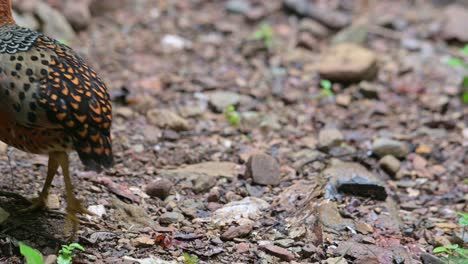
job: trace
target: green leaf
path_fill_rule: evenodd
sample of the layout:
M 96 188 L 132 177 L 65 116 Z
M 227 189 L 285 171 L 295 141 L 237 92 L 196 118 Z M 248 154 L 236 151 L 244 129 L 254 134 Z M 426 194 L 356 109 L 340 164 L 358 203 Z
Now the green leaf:
M 464 76 L 462 84 L 463 87 L 468 89 L 468 76 Z
M 463 60 L 459 58 L 451 57 L 446 61 L 446 64 L 450 66 L 451 67 L 456 68 L 465 66 L 465 64 Z
M 456 212 L 456 215 L 460 216 L 459 223 L 460 225 L 464 227 L 464 226 L 468 226 L 468 213 Z M 466 91 L 463 96 L 464 96 L 468 97 L 468 91 Z M 468 103 L 468 101 L 464 101 L 466 103 Z M 468 98 L 466 98 L 467 100 L 468 100 Z
M 321 80 L 320 82 L 320 86 L 324 89 L 331 90 L 332 86 L 332 85 L 331 81 L 327 80 Z
M 438 247 L 433 249 L 433 253 L 435 253 L 435 254 L 447 252 L 449 250 L 445 247 Z
M 450 250 L 455 250 L 459 248 L 459 245 L 457 244 L 451 244 L 444 247 Z
M 19 245 L 20 249 L 20 253 L 25 257 L 26 261 L 27 264 L 43 264 L 44 262 L 42 254 L 38 251 L 20 242 Z
M 185 261 L 188 264 L 197 264 L 198 262 L 198 257 L 195 255 L 190 255 L 186 253 L 185 252 L 183 256 Z
M 461 49 L 461 53 L 465 54 L 463 55 L 468 55 L 468 44 L 467 44 Z
M 462 98 L 461 98 L 463 103 L 468 104 L 468 91 L 467 91 L 462 94 Z

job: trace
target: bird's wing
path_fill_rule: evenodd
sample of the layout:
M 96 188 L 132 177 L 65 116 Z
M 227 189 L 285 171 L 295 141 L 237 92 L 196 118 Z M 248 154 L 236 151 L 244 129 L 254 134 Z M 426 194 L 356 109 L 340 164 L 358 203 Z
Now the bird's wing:
M 74 52 L 67 46 L 45 36 L 39 36 L 32 47 L 49 60 L 41 62 L 46 68 L 47 73 L 41 69 L 38 74 L 38 84 L 37 101 L 40 107 L 45 110 L 48 121 L 53 124 L 60 124 L 73 139 L 75 147 L 83 163 L 92 169 L 99 170 L 101 166 L 108 167 L 112 166 L 112 153 L 110 131 L 112 116 L 111 101 L 105 85 L 91 68 Z

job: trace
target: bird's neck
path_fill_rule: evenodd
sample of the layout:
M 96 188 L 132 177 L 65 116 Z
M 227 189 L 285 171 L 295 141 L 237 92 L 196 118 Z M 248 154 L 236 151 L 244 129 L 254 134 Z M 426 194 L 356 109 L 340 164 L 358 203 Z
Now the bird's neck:
M 12 9 L 11 0 L 0 0 L 0 27 L 16 24 L 12 14 Z

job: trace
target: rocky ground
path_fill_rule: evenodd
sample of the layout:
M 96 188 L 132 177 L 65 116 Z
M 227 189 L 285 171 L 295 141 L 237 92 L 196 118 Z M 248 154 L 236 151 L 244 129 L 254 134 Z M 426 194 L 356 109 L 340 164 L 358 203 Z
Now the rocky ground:
M 453 244 L 466 247 L 468 235 L 462 233 L 456 212 L 468 212 L 468 108 L 461 98 L 468 82 L 468 49 L 461 50 L 468 41 L 468 7 L 447 1 L 324 1 L 288 0 L 172 1 L 168 0 L 108 1 L 14 1 L 18 19 L 69 44 L 89 61 L 108 84 L 114 103 L 113 131 L 115 167 L 100 174 L 84 171 L 76 155 L 72 157 L 76 193 L 96 216 L 81 216 L 81 228 L 76 240 L 87 249 L 76 259 L 76 263 L 197 263 L 299 263 L 443 263 L 431 253 L 435 247 Z M 65 206 L 62 178 L 57 176 L 49 201 L 50 212 L 42 212 L 20 217 L 10 213 L 28 204 L 14 198 L 1 198 L 0 203 L 0 262 L 5 263 L 23 263 L 17 245 L 21 241 L 37 249 L 51 260 L 65 242 L 63 213 Z M 35 196 L 43 185 L 47 159 L 2 146 L 3 154 L 0 161 L 1 189 L 16 192 L 30 198 Z

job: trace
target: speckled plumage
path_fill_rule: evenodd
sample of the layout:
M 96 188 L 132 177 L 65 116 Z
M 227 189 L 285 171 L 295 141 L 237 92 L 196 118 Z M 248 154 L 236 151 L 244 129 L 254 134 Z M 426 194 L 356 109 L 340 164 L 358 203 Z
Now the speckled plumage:
M 32 206 L 22 211 L 27 211 L 45 207 L 49 189 L 60 166 L 64 176 L 67 204 L 67 223 L 71 224 L 74 235 L 78 226 L 77 213 L 92 214 L 82 206 L 74 194 L 69 169 L 68 152 L 75 150 L 86 167 L 98 171 L 113 164 L 110 130 L 112 118 L 111 102 L 105 85 L 91 68 L 70 47 L 39 33 L 16 25 L 12 15 L 11 0 L 0 0 L 0 141 L 24 151 L 32 153 L 49 155 L 48 171 L 46 181 L 39 197 Z
M 46 154 L 52 151 L 68 151 L 76 149 L 83 163 L 90 168 L 98 170 L 103 166 L 108 168 L 112 163 L 112 156 L 110 136 L 110 127 L 112 118 L 110 100 L 105 86 L 93 70 L 86 65 L 83 60 L 68 47 L 37 32 L 14 25 L 0 27 L 0 107 L 1 119 L 8 119 L 9 125 L 0 126 L 0 139 L 13 146 L 25 151 L 41 154 Z M 33 140 L 38 137 L 43 140 Z

